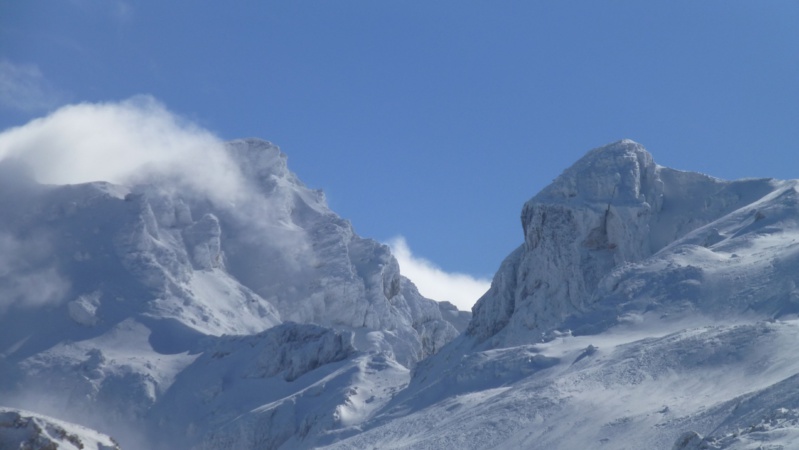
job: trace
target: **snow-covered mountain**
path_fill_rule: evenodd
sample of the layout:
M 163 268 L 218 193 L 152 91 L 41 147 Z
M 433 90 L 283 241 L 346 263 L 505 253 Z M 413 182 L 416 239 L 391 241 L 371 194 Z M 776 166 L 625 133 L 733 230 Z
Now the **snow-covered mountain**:
M 0 163 L 0 330 L 0 403 L 65 418 L 116 436 L 124 448 L 253 449 L 278 448 L 474 448 L 744 449 L 755 448 L 799 448 L 799 360 L 793 353 L 799 334 L 799 182 L 762 179 L 727 181 L 659 166 L 642 146 L 626 139 L 591 151 L 522 207 L 523 244 L 502 263 L 489 291 L 476 303 L 468 326 L 453 306 L 422 298 L 384 245 L 356 236 L 349 224 L 327 209 L 322 193 L 305 188 L 286 167 L 285 156 L 267 142 L 248 140 L 229 143 L 225 148 L 246 188 L 231 198 L 164 172 L 149 172 L 126 186 L 103 183 L 58 186 L 37 184 L 9 162 Z
M 75 185 L 45 185 L 34 182 L 22 167 L 11 159 L 0 164 L 0 356 L 0 404 L 30 409 L 109 431 L 127 447 L 197 448 L 235 439 L 239 448 L 266 442 L 273 448 L 288 440 L 307 446 L 321 433 L 363 420 L 407 381 L 411 367 L 455 337 L 464 318 L 452 305 L 425 299 L 401 272 L 387 245 L 357 236 L 349 223 L 330 211 L 321 192 L 308 189 L 287 169 L 285 154 L 260 139 L 229 142 L 223 150 L 239 173 L 228 177 L 238 184 L 235 195 L 215 195 L 214 185 L 196 189 L 168 172 L 149 170 L 127 186 L 99 182 Z M 374 382 L 365 378 L 381 380 L 370 395 L 358 391 Z
M 631 141 L 622 141 L 591 151 L 523 206 L 524 243 L 504 261 L 490 288 L 473 309 L 474 317 L 465 333 L 415 368 L 410 384 L 354 436 L 334 444 L 334 448 L 525 448 L 700 449 L 799 448 L 798 360 L 793 349 L 799 335 L 797 275 L 799 271 L 799 182 L 760 179 L 728 182 L 700 174 L 673 170 L 656 165 L 643 147 Z

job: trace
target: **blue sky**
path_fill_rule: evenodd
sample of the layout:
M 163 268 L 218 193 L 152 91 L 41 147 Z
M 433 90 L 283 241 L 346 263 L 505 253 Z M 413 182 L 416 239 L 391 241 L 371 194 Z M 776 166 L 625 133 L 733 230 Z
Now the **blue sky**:
M 173 112 L 226 139 L 254 136 L 275 142 L 288 154 L 290 167 L 310 186 L 326 190 L 331 208 L 352 222 L 359 234 L 385 241 L 402 235 L 412 251 L 445 270 L 489 278 L 506 255 L 522 241 L 519 217 L 522 204 L 589 149 L 623 138 L 631 138 L 645 145 L 661 165 L 703 172 L 723 178 L 758 177 L 799 178 L 799 1 L 562 1 L 257 1 L 217 2 L 104 0 L 0 0 L 0 129 L 23 124 L 70 102 L 119 102 L 138 94 L 150 94 Z

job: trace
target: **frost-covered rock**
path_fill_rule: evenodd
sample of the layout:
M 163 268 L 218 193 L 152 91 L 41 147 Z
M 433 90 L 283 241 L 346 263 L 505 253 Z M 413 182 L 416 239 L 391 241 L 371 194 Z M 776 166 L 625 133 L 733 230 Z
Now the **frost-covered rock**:
M 194 267 L 201 270 L 219 268 L 223 267 L 223 256 L 221 248 L 221 230 L 219 221 L 213 214 L 207 213 L 198 221 L 183 229 L 182 234 L 187 247 L 189 250 Z
M 94 292 L 94 293 L 83 295 L 72 301 L 67 304 L 69 315 L 75 322 L 85 326 L 92 326 L 96 325 L 99 319 L 97 316 L 97 310 L 100 304 L 101 292 Z
M 118 444 L 110 437 L 93 430 L 84 427 L 26 411 L 0 407 L 0 449 L 41 450 L 61 449 L 66 450 L 120 450 Z
M 266 142 L 252 139 L 231 142 L 227 147 L 246 176 L 260 194 L 241 211 L 242 204 L 232 211 L 223 212 L 220 218 L 230 229 L 225 255 L 232 274 L 257 293 L 275 304 L 284 320 L 338 327 L 389 330 L 399 335 L 402 340 L 411 343 L 410 352 L 397 350 L 396 357 L 404 364 L 409 365 L 434 352 L 457 335 L 457 330 L 440 311 L 437 303 L 422 297 L 413 285 L 401 276 L 398 265 L 388 246 L 357 236 L 350 223 L 329 210 L 322 192 L 308 189 L 286 168 L 286 157 L 278 148 Z M 275 224 L 264 229 L 271 222 Z

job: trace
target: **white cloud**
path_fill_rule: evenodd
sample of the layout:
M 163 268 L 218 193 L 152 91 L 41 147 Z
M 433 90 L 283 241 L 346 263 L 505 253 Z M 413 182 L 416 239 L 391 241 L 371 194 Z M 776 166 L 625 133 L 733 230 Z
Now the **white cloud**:
M 200 201 L 210 200 L 218 208 L 245 224 L 254 243 L 274 249 L 284 257 L 283 266 L 300 265 L 313 256 L 305 233 L 287 220 L 284 199 L 264 196 L 256 185 L 258 180 L 244 176 L 240 165 L 252 162 L 236 160 L 234 154 L 227 151 L 224 142 L 210 132 L 172 113 L 152 96 L 138 96 L 125 101 L 92 104 L 86 103 L 65 106 L 44 117 L 0 133 L 0 175 L 9 186 L 24 185 L 23 181 L 28 174 L 40 183 L 61 185 L 100 181 L 146 190 L 148 186 L 157 186 L 158 192 L 186 199 L 193 196 Z M 20 180 L 8 180 L 9 175 L 16 176 Z
M 155 176 L 168 177 L 183 186 L 189 187 L 218 201 L 234 202 L 247 192 L 240 170 L 223 149 L 223 143 L 211 133 L 173 114 L 153 98 L 148 96 L 138 96 L 122 102 L 94 104 L 85 103 L 65 106 L 47 116 L 0 133 L 0 160 L 10 159 L 28 166 L 38 182 L 53 184 L 70 184 L 103 180 L 119 184 L 127 184 L 141 178 Z
M 440 301 L 449 301 L 462 310 L 470 311 L 475 302 L 490 288 L 490 280 L 486 278 L 476 278 L 467 274 L 446 272 L 428 260 L 413 255 L 404 237 L 398 236 L 390 240 L 388 244 L 391 248 L 392 252 L 399 262 L 401 273 L 412 281 L 424 296 Z
M 29 113 L 45 111 L 54 108 L 61 100 L 61 96 L 49 83 L 36 65 L 28 64 L 17 64 L 7 60 L 0 60 L 0 107 L 7 109 Z

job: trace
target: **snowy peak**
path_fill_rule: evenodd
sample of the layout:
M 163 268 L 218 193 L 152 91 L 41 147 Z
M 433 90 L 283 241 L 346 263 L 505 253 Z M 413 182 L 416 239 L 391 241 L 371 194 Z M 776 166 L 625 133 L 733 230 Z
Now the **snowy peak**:
M 623 140 L 590 151 L 549 185 L 525 204 L 522 211 L 522 223 L 525 236 L 525 243 L 528 249 L 536 248 L 548 228 L 558 233 L 569 231 L 575 232 L 571 240 L 579 238 L 584 250 L 583 259 L 595 257 L 611 260 L 614 265 L 624 262 L 638 260 L 651 254 L 654 250 L 645 236 L 650 233 L 649 225 L 651 213 L 662 208 L 664 184 L 660 177 L 660 168 L 655 164 L 651 154 L 639 144 L 629 140 Z M 564 230 L 553 224 L 552 220 L 571 224 L 570 230 Z M 613 250 L 613 255 L 600 253 L 606 250 Z M 589 280 L 592 286 L 595 280 Z
M 511 324 L 511 334 L 533 330 L 541 330 L 584 308 L 601 278 L 619 264 L 642 259 L 654 253 L 649 240 L 651 215 L 662 207 L 663 187 L 658 168 L 652 157 L 641 145 L 629 140 L 623 140 L 591 151 L 557 178 L 553 183 L 525 204 L 522 210 L 524 245 L 507 259 L 496 276 L 491 288 L 475 307 L 468 333 L 484 340 Z
M 386 401 L 394 390 L 374 392 L 359 407 L 349 406 L 352 389 L 367 371 L 373 374 L 369 361 L 385 360 L 393 389 L 407 382 L 409 368 L 456 337 L 463 319 L 423 296 L 401 272 L 388 246 L 356 235 L 350 223 L 330 210 L 321 191 L 309 189 L 288 168 L 286 155 L 266 140 L 248 139 L 218 145 L 207 161 L 199 161 L 208 177 L 191 176 L 167 166 L 145 167 L 125 184 L 98 182 L 69 185 L 43 185 L 23 177 L 0 177 L 0 306 L 0 396 L 1 402 L 60 416 L 79 414 L 87 425 L 114 431 L 134 426 L 156 443 L 174 440 L 180 449 L 199 445 L 222 419 L 240 417 L 243 397 L 252 410 L 273 403 L 283 421 L 300 424 L 306 417 L 320 417 L 308 438 L 339 427 L 356 424 L 369 410 Z M 274 441 L 289 439 L 297 430 L 273 425 L 270 414 L 257 414 L 239 423 Z M 304 391 L 302 378 L 323 385 L 339 369 L 339 390 L 324 402 Z M 198 400 L 196 411 L 184 414 L 185 398 Z M 337 410 L 356 409 L 346 420 L 333 420 Z M 6 161 L 0 161 L 0 174 L 18 171 Z M 304 398 L 302 411 L 294 408 L 296 398 Z M 236 423 L 231 439 L 240 439 Z
M 551 184 L 530 200 L 530 203 L 564 203 L 593 202 L 636 203 L 655 200 L 659 192 L 659 181 L 657 177 L 657 167 L 651 154 L 641 145 L 631 140 L 625 139 L 590 151 L 562 174 Z
M 495 277 L 491 288 L 475 307 L 468 333 L 482 341 L 502 332 L 492 345 L 527 342 L 559 324 L 566 318 L 590 310 L 600 281 L 618 267 L 645 260 L 689 233 L 767 196 L 778 188 L 779 183 L 772 180 L 744 180 L 728 182 L 697 173 L 679 171 L 659 166 L 641 145 L 629 140 L 623 140 L 591 151 L 525 204 L 522 210 L 524 244 L 507 258 Z
M 248 138 L 226 142 L 225 147 L 227 152 L 232 158 L 241 171 L 244 177 L 266 188 L 271 191 L 281 179 L 297 185 L 302 186 L 301 182 L 289 171 L 287 163 L 287 156 L 275 145 L 270 142 L 254 138 Z

